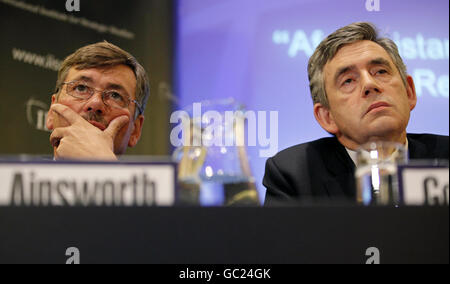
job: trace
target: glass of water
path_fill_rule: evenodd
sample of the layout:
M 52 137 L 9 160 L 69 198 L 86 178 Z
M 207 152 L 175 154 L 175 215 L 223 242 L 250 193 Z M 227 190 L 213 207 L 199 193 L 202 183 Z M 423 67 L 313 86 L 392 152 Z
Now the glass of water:
M 180 203 L 189 204 L 198 204 L 202 206 L 259 206 L 260 202 L 253 175 L 252 176 L 245 145 L 245 140 L 247 132 L 246 127 L 245 110 L 242 105 L 231 99 L 203 101 L 196 104 L 192 109 L 184 108 L 189 115 L 188 122 L 184 128 L 188 142 L 176 149 L 173 155 L 174 159 L 178 164 L 179 197 Z
M 357 191 L 356 193 L 357 203 L 363 205 L 399 205 L 401 202 L 401 196 L 399 189 L 397 170 L 398 166 L 402 164 L 406 164 L 408 160 L 408 154 L 405 146 L 399 143 L 382 141 L 370 142 L 360 146 L 357 150 L 357 158 L 355 175 Z

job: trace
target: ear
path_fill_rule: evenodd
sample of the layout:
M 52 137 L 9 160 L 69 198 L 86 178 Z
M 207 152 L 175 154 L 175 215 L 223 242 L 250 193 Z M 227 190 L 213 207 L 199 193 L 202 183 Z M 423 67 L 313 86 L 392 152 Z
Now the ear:
M 46 128 L 50 130 L 53 130 L 54 128 L 54 115 L 53 111 L 49 110 L 47 114 L 46 123 Z M 51 105 L 52 105 L 57 102 L 56 98 L 56 94 L 53 94 L 52 97 L 51 101 Z
M 134 120 L 133 125 L 133 129 L 128 142 L 128 146 L 130 147 L 134 147 L 138 142 L 140 138 L 145 117 L 142 115 L 140 115 Z
M 314 115 L 316 119 L 323 129 L 332 134 L 338 135 L 337 134 L 339 131 L 338 127 L 335 122 L 333 116 L 328 107 L 323 106 L 321 103 L 316 103 L 314 106 Z
M 409 103 L 411 112 L 415 107 L 417 102 L 417 97 L 415 89 L 415 85 L 412 76 L 408 75 L 406 79 L 406 89 Z

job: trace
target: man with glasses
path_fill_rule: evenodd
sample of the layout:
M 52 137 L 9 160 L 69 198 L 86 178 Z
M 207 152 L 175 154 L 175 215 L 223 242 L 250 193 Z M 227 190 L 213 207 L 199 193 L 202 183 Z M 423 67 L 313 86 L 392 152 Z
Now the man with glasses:
M 116 160 L 118 155 L 123 154 L 128 147 L 132 147 L 136 145 L 140 137 L 144 120 L 143 114 L 149 95 L 149 87 L 146 72 L 133 56 L 113 44 L 106 42 L 102 42 L 82 47 L 65 59 L 58 73 L 55 92 L 52 96 L 51 106 L 46 121 L 47 128 L 51 130 L 50 141 L 53 147 L 55 159 L 81 159 Z

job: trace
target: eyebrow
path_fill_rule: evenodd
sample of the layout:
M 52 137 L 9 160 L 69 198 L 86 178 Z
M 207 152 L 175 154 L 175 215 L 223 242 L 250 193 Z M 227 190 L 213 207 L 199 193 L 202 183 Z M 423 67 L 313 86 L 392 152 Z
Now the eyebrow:
M 392 68 L 390 63 L 389 61 L 385 59 L 380 57 L 381 58 L 378 58 L 374 59 L 369 62 L 369 65 L 384 65 L 390 68 Z
M 109 91 L 109 89 L 122 90 L 126 91 L 124 87 L 122 85 L 118 84 L 110 83 L 107 88 Z
M 335 74 L 334 78 L 334 82 L 337 82 L 340 76 L 351 70 L 356 68 L 356 65 L 348 65 L 350 66 L 345 66 L 338 69 Z M 389 61 L 383 58 L 379 57 L 371 60 L 368 65 L 383 65 L 391 69 L 392 69 L 391 65 Z
M 93 79 L 90 77 L 83 75 L 81 75 L 77 77 L 73 80 L 71 81 L 80 81 L 93 82 Z

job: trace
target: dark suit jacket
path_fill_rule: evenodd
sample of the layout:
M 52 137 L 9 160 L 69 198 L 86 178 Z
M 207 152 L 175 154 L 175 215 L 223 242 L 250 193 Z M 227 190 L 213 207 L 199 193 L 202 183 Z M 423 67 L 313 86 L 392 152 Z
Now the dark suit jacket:
M 293 201 L 299 201 L 308 203 L 318 201 L 333 201 L 353 202 L 355 198 L 355 183 L 354 174 L 355 166 L 346 150 L 335 137 L 330 137 L 295 146 L 282 151 L 275 156 L 267 160 L 263 183 L 267 190 L 266 192 L 265 205 L 271 205 Z M 427 134 L 407 134 L 408 141 L 409 159 L 449 159 L 449 137 Z

